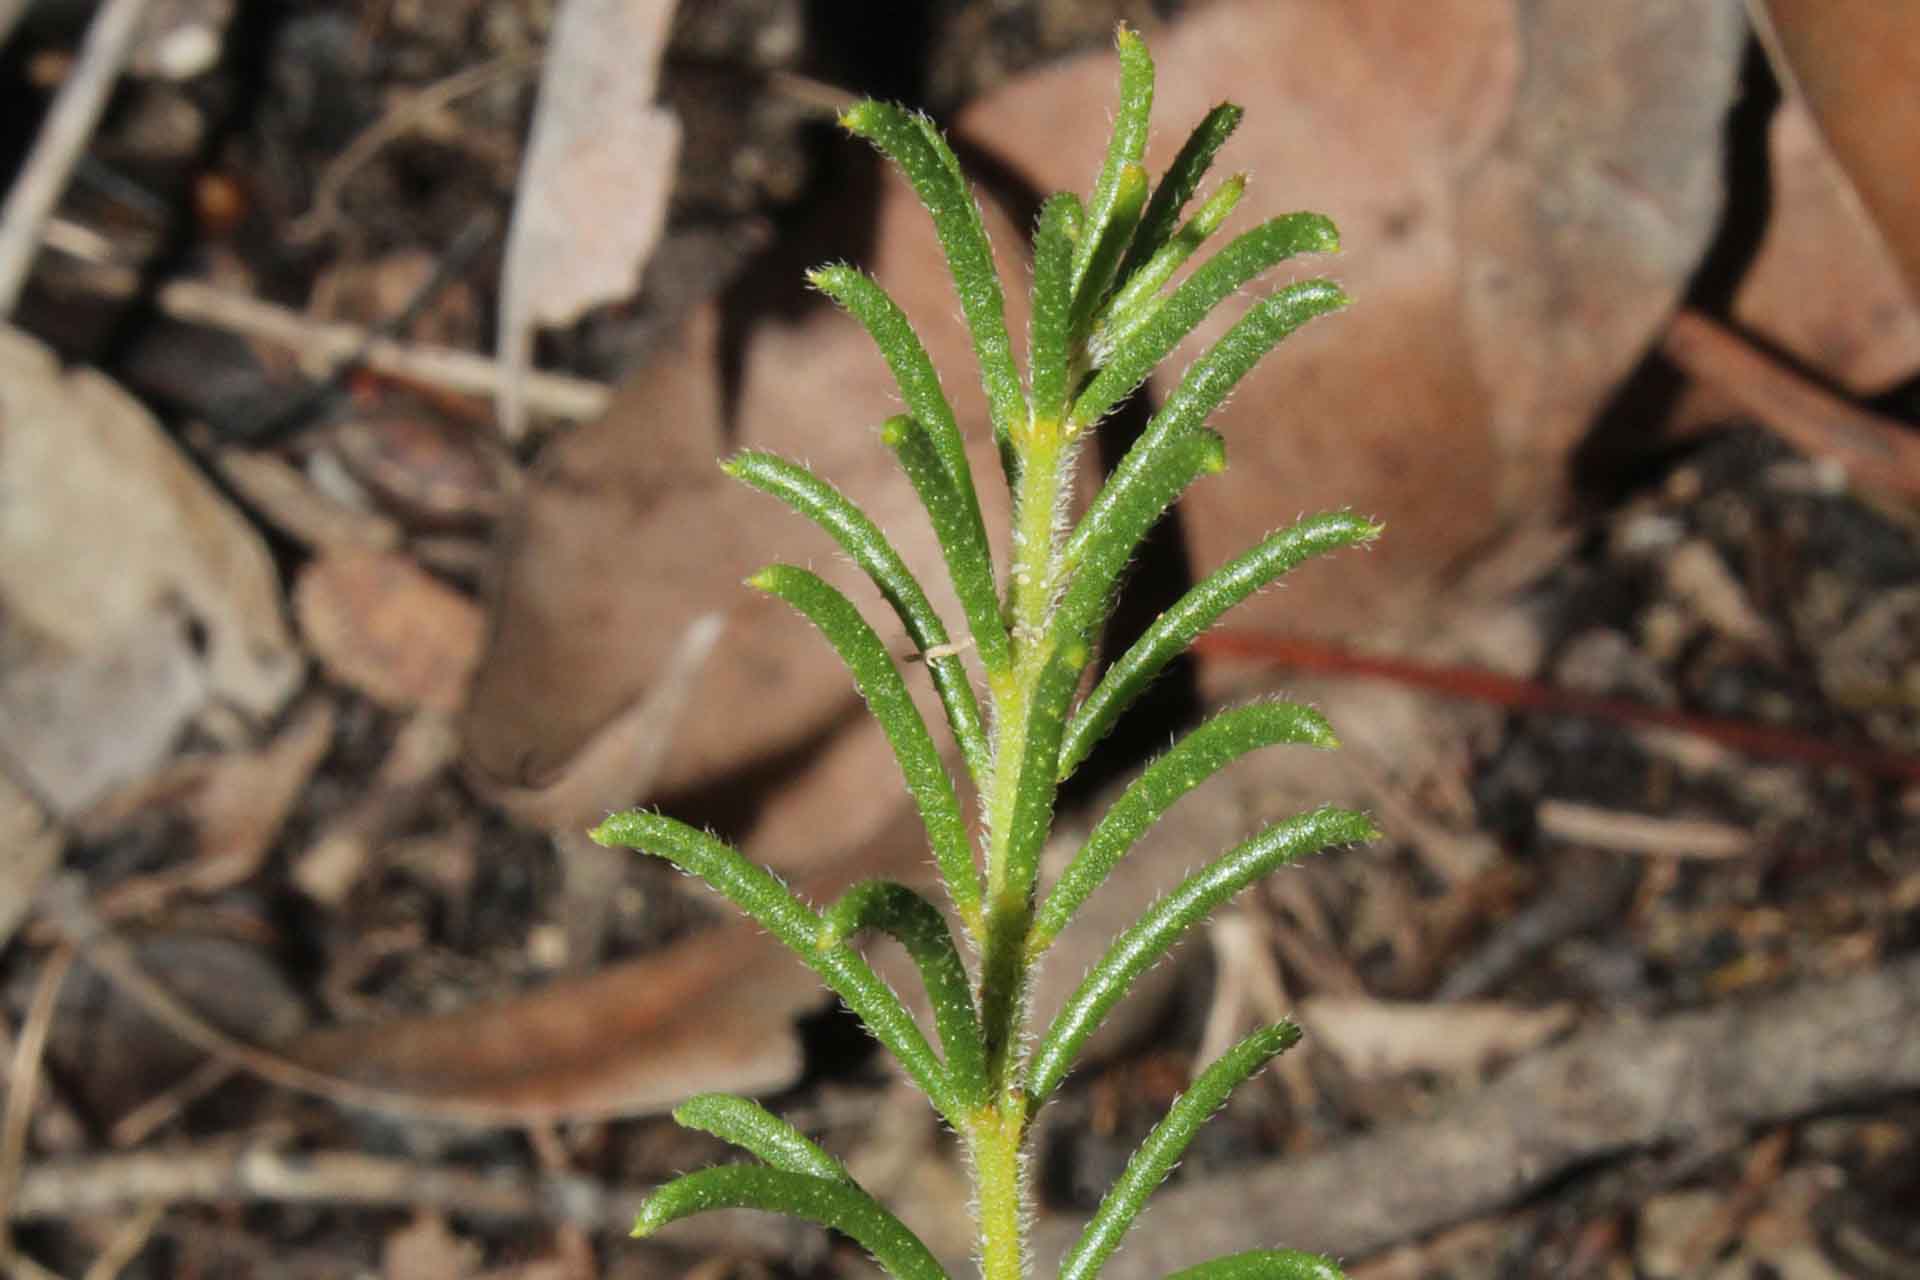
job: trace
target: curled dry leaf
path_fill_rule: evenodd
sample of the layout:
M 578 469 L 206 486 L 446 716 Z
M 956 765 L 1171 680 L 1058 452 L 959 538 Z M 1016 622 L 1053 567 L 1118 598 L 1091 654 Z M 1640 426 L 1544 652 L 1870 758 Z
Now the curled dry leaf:
M 461 707 L 479 653 L 484 622 L 478 606 L 398 553 L 352 551 L 320 557 L 303 571 L 295 587 L 294 605 L 304 639 L 330 675 L 389 708 L 454 713 Z
M 699 934 L 636 962 L 556 983 L 537 993 L 459 1012 L 317 1031 L 287 1047 L 287 1056 L 309 1067 L 362 1084 L 421 1097 L 424 1106 L 476 1107 L 508 1111 L 524 1121 L 663 1113 L 697 1091 L 716 1089 L 754 1093 L 784 1088 L 798 1077 L 802 1056 L 790 1022 L 826 999 L 818 979 L 745 925 Z
M 570 322 L 588 307 L 631 296 L 663 229 L 679 145 L 679 127 L 671 114 L 655 105 L 659 66 L 675 6 L 673 0 L 566 0 L 559 10 L 542 75 L 537 108 L 504 263 L 499 328 L 507 378 L 500 408 L 503 431 L 512 439 L 522 432 L 524 404 L 521 380 L 529 366 L 535 326 Z

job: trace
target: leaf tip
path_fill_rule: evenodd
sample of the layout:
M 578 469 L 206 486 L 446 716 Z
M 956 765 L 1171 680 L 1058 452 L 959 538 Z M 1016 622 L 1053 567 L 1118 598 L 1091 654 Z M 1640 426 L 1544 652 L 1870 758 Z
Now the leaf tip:
M 624 814 L 616 813 L 609 816 L 588 832 L 588 838 L 601 847 L 624 847 L 621 828 Z
M 839 126 L 853 134 L 864 136 L 874 127 L 877 114 L 882 110 L 881 105 L 876 100 L 869 98 L 855 103 L 843 110 L 836 118 Z

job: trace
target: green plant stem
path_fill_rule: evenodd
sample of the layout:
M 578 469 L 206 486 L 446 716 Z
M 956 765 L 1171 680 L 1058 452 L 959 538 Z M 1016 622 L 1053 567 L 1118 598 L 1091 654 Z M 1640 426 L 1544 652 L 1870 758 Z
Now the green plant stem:
M 1015 1090 L 975 1115 L 970 1134 L 972 1159 L 979 1198 L 980 1263 L 983 1280 L 1025 1280 L 1024 1189 L 1021 1146 L 1024 1137 L 1026 1113 L 1023 1097 Z

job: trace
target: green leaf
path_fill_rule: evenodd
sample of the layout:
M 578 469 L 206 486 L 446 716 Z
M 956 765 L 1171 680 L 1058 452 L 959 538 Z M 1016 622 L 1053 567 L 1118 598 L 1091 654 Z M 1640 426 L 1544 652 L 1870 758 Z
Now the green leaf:
M 823 949 L 818 945 L 822 920 L 764 868 L 753 863 L 727 844 L 676 820 L 640 809 L 612 814 L 589 834 L 600 845 L 627 848 L 661 858 L 706 882 L 795 953 L 825 981 L 893 1055 L 948 1122 L 957 1124 L 964 1111 L 958 1106 L 944 1066 L 905 1007 L 860 955 L 844 945 Z
M 1275 824 L 1186 879 L 1116 940 L 1060 1011 L 1036 1048 L 1027 1071 L 1029 1107 L 1037 1108 L 1059 1084 L 1102 1019 L 1138 977 L 1160 959 L 1183 934 L 1219 904 L 1277 868 L 1332 845 L 1364 842 L 1378 833 L 1364 815 L 1327 807 Z
M 1283 1022 L 1257 1032 L 1233 1047 L 1199 1076 L 1139 1147 L 1058 1269 L 1058 1280 L 1094 1280 L 1151 1195 L 1165 1179 L 1198 1130 L 1226 1100 L 1234 1088 L 1299 1040 L 1300 1032 L 1293 1024 Z
M 990 751 L 979 705 L 964 664 L 950 649 L 946 628 L 914 575 L 879 528 L 857 506 L 808 469 L 766 452 L 746 451 L 721 464 L 728 474 L 781 500 L 825 530 L 876 584 L 926 661 L 955 738 L 976 782 L 984 777 Z
M 1070 327 L 1076 338 L 1085 335 L 1092 326 L 1093 316 L 1110 293 L 1118 266 L 1128 247 L 1147 197 L 1148 180 L 1145 170 L 1136 163 L 1122 167 L 1109 217 L 1101 228 L 1075 292 Z
M 851 1184 L 852 1178 L 843 1165 L 787 1122 L 771 1114 L 754 1101 L 735 1095 L 720 1093 L 701 1093 L 687 1100 L 671 1114 L 681 1126 L 705 1132 L 748 1151 L 773 1168 Z
M 784 1214 L 837 1230 L 858 1242 L 895 1280 L 946 1280 L 946 1274 L 928 1248 L 910 1230 L 866 1192 L 849 1183 L 756 1165 L 736 1165 L 704 1170 L 675 1179 L 657 1190 L 641 1207 L 633 1233 L 636 1237 L 650 1236 L 666 1225 L 693 1214 L 718 1209 L 744 1208 Z
M 1086 226 L 1074 258 L 1073 286 L 1077 296 L 1087 276 L 1093 255 L 1115 215 L 1120 196 L 1124 169 L 1141 165 L 1146 146 L 1154 88 L 1154 67 L 1148 48 L 1137 34 L 1122 24 L 1115 37 L 1120 64 L 1119 103 L 1102 169 L 1087 208 Z
M 810 284 L 838 304 L 866 329 L 893 375 L 903 401 L 927 431 L 938 454 L 958 489 L 976 498 L 974 520 L 979 521 L 977 499 L 962 434 L 932 362 L 907 316 L 874 279 L 850 266 L 826 266 L 807 273 Z
M 945 1053 L 946 1067 L 959 1103 L 971 1109 L 985 1104 L 987 1091 L 983 1042 L 967 974 L 944 918 L 933 904 L 912 889 L 891 881 L 868 880 L 851 887 L 824 913 L 821 946 L 837 945 L 868 927 L 886 932 L 904 947 L 921 974 Z
M 867 705 L 886 733 L 928 835 L 936 861 L 955 904 L 969 928 L 979 928 L 981 891 L 967 830 L 952 783 L 900 673 L 876 633 L 844 595 L 811 572 L 791 565 L 772 565 L 747 580 L 752 585 L 784 600 L 811 620 L 842 657 Z
M 1275 265 L 1298 254 L 1332 252 L 1339 246 L 1334 224 L 1319 214 L 1298 213 L 1275 218 L 1235 239 L 1201 267 L 1141 323 L 1121 338 L 1102 368 L 1076 399 L 1071 419 L 1074 430 L 1093 424 L 1143 381 L 1220 302 Z M 1270 318 L 1262 332 L 1273 332 L 1264 344 L 1248 343 L 1251 352 L 1226 385 L 1231 386 L 1281 337 L 1308 318 L 1344 304 L 1345 298 L 1328 282 L 1316 281 L 1284 290 L 1254 309 L 1277 308 L 1286 319 L 1276 325 Z M 1306 314 L 1297 314 L 1293 307 L 1307 307 Z
M 1181 215 L 1219 150 L 1239 125 L 1244 112 L 1234 103 L 1223 103 L 1213 108 L 1193 131 L 1155 189 L 1135 233 L 1129 253 L 1117 276 L 1124 284 L 1169 242 Z
M 1004 680 L 1011 667 L 1011 649 L 994 579 L 993 565 L 977 503 L 970 489 L 964 492 L 955 485 L 922 421 L 909 415 L 897 415 L 881 426 L 881 440 L 893 452 L 927 512 L 949 570 L 950 578 L 988 676 Z
M 1170 1273 L 1164 1280 L 1345 1280 L 1345 1274 L 1331 1258 L 1296 1250 L 1254 1250 L 1223 1257 Z
M 1080 765 L 1092 748 L 1161 671 L 1230 608 L 1310 558 L 1345 547 L 1366 543 L 1379 535 L 1381 526 L 1344 511 L 1313 516 L 1268 537 L 1261 544 L 1215 571 L 1162 613 L 1123 655 L 1113 663 L 1081 705 L 1066 732 L 1060 759 L 1062 781 Z
M 1201 475 L 1217 474 L 1225 468 L 1225 442 L 1213 431 L 1198 427 L 1185 429 L 1167 441 L 1152 465 L 1115 478 L 1102 488 L 1074 533 L 1082 551 L 1073 564 L 1073 575 L 1056 613 L 1054 631 L 1058 645 L 1091 644 L 1110 607 L 1119 577 L 1145 536 L 1177 497 Z
M 1297 284 L 1257 303 L 1185 373 L 1178 387 L 1128 451 L 1065 544 L 1061 561 L 1070 571 L 1089 555 L 1089 542 L 1107 536 L 1106 512 L 1125 509 L 1135 488 L 1152 488 L 1169 452 L 1179 447 L 1187 432 L 1197 429 L 1253 365 L 1283 338 L 1311 318 L 1342 307 L 1348 299 L 1331 281 L 1317 280 Z
M 1057 423 L 1064 416 L 1070 385 L 1071 260 L 1073 252 L 1072 225 L 1080 216 L 1078 197 L 1062 192 L 1045 201 L 1035 233 L 1034 270 L 1031 294 L 1030 349 L 1029 361 L 1034 419 Z
M 891 105 L 867 99 L 841 115 L 841 126 L 871 142 L 897 165 L 928 209 L 941 242 L 974 346 L 989 403 L 996 443 L 1005 451 L 1014 428 L 1028 415 L 1005 322 L 1003 292 L 979 211 L 950 148 L 928 120 Z
M 1122 283 L 1104 308 L 1087 345 L 1090 362 L 1096 368 L 1106 365 L 1120 345 L 1167 302 L 1158 291 L 1191 256 L 1223 225 L 1244 194 L 1247 176 L 1238 173 L 1224 182 L 1185 225 L 1136 270 L 1123 267 Z
M 1317 710 L 1296 703 L 1272 702 L 1233 708 L 1208 720 L 1147 766 L 1100 820 L 1053 887 L 1035 919 L 1028 945 L 1028 956 L 1036 960 L 1139 838 L 1172 804 L 1230 762 L 1254 750 L 1277 744 L 1307 745 L 1327 749 L 1338 745 L 1331 728 Z

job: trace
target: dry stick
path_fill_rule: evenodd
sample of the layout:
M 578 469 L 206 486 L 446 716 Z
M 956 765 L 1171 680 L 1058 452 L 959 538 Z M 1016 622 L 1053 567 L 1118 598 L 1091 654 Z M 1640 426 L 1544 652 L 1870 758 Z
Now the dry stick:
M 115 1280 L 145 1247 L 166 1211 L 165 1202 L 154 1201 L 148 1204 L 125 1221 L 110 1239 L 107 1245 L 88 1268 L 81 1280 Z
M 1859 407 L 1782 366 L 1727 329 L 1695 311 L 1683 310 L 1674 317 L 1662 341 L 1661 352 L 1694 378 L 1719 390 L 1770 430 L 1804 453 L 1839 463 L 1856 483 L 1911 497 L 1920 496 L 1920 440 L 1901 423 Z
M 326 377 L 343 361 L 354 360 L 379 373 L 464 395 L 486 398 L 497 393 L 504 376 L 492 358 L 446 347 L 407 343 L 352 324 L 317 321 L 284 307 L 194 280 L 175 280 L 159 286 L 153 302 L 163 314 L 184 323 L 202 325 L 295 351 L 305 372 Z M 527 375 L 525 389 L 528 408 L 543 415 L 574 421 L 591 420 L 605 412 L 612 394 L 605 384 L 559 374 L 533 372 Z M 83 287 L 109 297 L 131 296 L 141 288 L 138 275 L 129 268 L 101 263 L 84 228 L 56 222 L 58 246 L 95 265 L 78 280 Z
M 1577 1166 L 1666 1141 L 1684 1141 L 1728 1127 L 1775 1125 L 1833 1108 L 1862 1104 L 1920 1089 L 1920 957 L 1912 958 L 1840 981 L 1805 983 L 1771 996 L 1653 1020 L 1624 1014 L 1521 1062 L 1491 1085 L 1464 1097 L 1432 1118 L 1399 1124 L 1320 1153 L 1183 1185 L 1157 1196 L 1148 1213 L 1180 1229 L 1138 1232 L 1104 1272 L 1105 1280 L 1145 1280 L 1215 1255 L 1287 1242 L 1292 1247 L 1356 1257 L 1516 1204 Z M 1058 1258 L 1078 1234 L 1078 1223 L 1043 1220 L 1036 1233 L 1036 1258 Z
M 43 1161 L 28 1170 L 8 1211 L 12 1221 L 97 1216 L 151 1203 L 255 1202 L 439 1210 L 495 1220 L 567 1223 L 597 1232 L 627 1232 L 651 1187 L 611 1187 L 574 1175 L 520 1176 L 343 1152 L 285 1154 L 260 1147 L 223 1144 L 189 1149 Z M 811 1232 L 776 1219 L 744 1212 L 715 1215 L 678 1224 L 661 1234 L 660 1241 L 691 1248 L 746 1250 L 767 1257 L 785 1257 Z
M 41 1270 L 30 1260 L 16 1253 L 9 1226 L 24 1164 L 28 1135 L 44 1054 L 61 988 L 75 958 L 71 949 L 63 946 L 52 953 L 41 972 L 11 1063 L 4 1118 L 0 1120 L 0 1270 L 30 1275 Z
M 103 110 L 109 94 L 130 51 L 148 0 L 106 0 L 89 28 L 73 71 L 61 90 L 0 214 L 0 321 L 10 316 L 28 277 L 47 222 Z
M 306 368 L 324 374 L 339 361 L 357 356 L 375 372 L 478 397 L 495 396 L 505 378 L 492 358 L 450 348 L 412 344 L 380 337 L 359 326 L 315 321 L 289 309 L 193 281 L 172 281 L 160 287 L 155 301 L 161 311 L 173 319 L 217 328 L 298 351 Z M 524 383 L 527 408 L 545 415 L 576 421 L 597 418 L 607 409 L 612 393 L 602 384 L 558 374 L 529 372 Z

